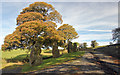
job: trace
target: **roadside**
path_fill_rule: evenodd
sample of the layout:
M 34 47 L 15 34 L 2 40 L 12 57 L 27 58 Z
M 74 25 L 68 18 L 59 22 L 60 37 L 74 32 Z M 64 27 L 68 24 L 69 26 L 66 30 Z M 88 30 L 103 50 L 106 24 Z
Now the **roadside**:
M 2 69 L 2 72 L 5 73 L 25 73 L 23 72 L 27 73 L 25 72 L 37 71 L 48 67 L 52 65 L 57 65 L 65 62 L 70 61 L 73 59 L 75 59 L 80 56 L 83 56 L 85 52 L 84 51 L 81 51 L 77 52 L 64 54 L 58 58 L 51 58 L 53 57 L 45 59 L 44 59 L 42 64 L 37 66 L 30 66 L 29 63 L 26 63 L 22 65 L 16 65 L 18 64 L 10 66 L 9 66 Z M 22 70 L 15 70 L 18 68 L 22 68 Z

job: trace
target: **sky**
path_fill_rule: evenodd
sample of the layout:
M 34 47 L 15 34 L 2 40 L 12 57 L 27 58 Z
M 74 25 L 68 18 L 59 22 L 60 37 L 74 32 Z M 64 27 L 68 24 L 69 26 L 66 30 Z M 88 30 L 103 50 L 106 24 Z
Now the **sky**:
M 118 2 L 107 2 L 109 1 L 103 2 L 81 2 L 69 2 L 65 1 L 67 2 L 48 2 L 46 3 L 52 4 L 55 9 L 62 15 L 63 23 L 64 24 L 68 24 L 73 26 L 78 34 L 79 36 L 80 37 L 71 41 L 74 42 L 78 42 L 80 43 L 87 42 L 88 44 L 89 47 L 92 40 L 96 40 L 99 44 L 100 45 L 108 45 L 112 38 L 112 31 L 113 29 L 118 27 Z M 12 33 L 15 29 L 17 27 L 16 24 L 16 19 L 22 9 L 29 6 L 29 4 L 33 3 L 35 1 L 29 2 L 25 2 L 22 0 L 16 0 L 19 2 L 15 2 L 14 0 L 10 2 L 8 1 L 5 2 L 5 1 L 0 2 L 0 10 L 1 8 L 0 16 L 2 13 L 2 17 L 0 17 L 0 36 L 0 48 L 3 43 L 5 36 Z M 62 24 L 58 24 L 58 27 L 62 25 Z M 109 0 L 111 1 L 113 0 Z

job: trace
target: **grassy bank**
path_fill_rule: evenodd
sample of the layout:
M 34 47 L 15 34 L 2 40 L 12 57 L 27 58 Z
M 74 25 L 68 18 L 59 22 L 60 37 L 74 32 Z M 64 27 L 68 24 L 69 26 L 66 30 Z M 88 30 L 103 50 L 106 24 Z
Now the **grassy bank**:
M 0 63 L 2 64 L 2 68 L 1 66 L 0 69 L 1 69 L 8 66 L 17 65 L 24 64 L 22 63 L 23 59 L 24 59 L 28 56 L 27 55 L 29 56 L 30 52 L 27 51 L 29 50 L 25 50 L 17 49 L 18 50 L 4 51 L 0 51 L 1 54 L 0 55 L 2 57 L 2 61 Z M 50 53 L 49 54 L 47 53 L 42 52 L 43 57 L 48 57 L 53 55 Z M 11 60 L 12 60 L 12 61 L 11 62 Z
M 20 67 L 22 68 L 21 72 L 26 72 L 39 70 L 50 66 L 53 65 L 63 63 L 66 61 L 70 60 L 83 55 L 84 53 L 84 51 L 82 51 L 71 53 L 67 54 L 69 53 L 66 53 L 66 51 L 64 51 L 63 55 L 58 58 L 54 58 L 44 59 L 42 64 L 38 66 L 30 66 L 29 63 L 23 63 L 19 62 L 20 61 L 26 57 L 27 55 L 26 50 L 14 50 L 9 52 L 2 52 L 2 68 L 5 69 L 6 68 L 11 69 L 15 68 Z M 43 57 L 47 57 L 51 56 L 51 52 L 52 51 L 45 52 L 44 54 L 44 50 L 42 53 Z M 18 60 L 18 62 L 8 62 L 7 63 L 6 59 L 11 59 L 11 57 L 14 61 L 17 60 Z M 49 52 L 50 54 L 48 54 Z
M 37 66 L 29 66 L 29 64 L 24 64 L 22 67 L 22 72 L 34 71 L 48 67 L 52 65 L 63 63 L 66 61 L 70 60 L 83 55 L 84 53 L 84 51 L 78 51 L 80 52 L 68 53 L 70 54 L 65 54 L 58 58 L 51 58 L 43 60 L 43 63 L 41 65 Z

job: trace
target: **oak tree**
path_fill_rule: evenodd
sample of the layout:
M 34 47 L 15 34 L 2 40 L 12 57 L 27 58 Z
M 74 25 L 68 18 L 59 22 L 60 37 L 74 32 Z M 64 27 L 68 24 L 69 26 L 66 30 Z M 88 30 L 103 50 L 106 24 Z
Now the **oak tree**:
M 41 53 L 41 49 L 43 45 L 47 45 L 52 44 L 53 46 L 53 55 L 54 57 L 58 57 L 59 53 L 59 51 L 57 47 L 57 41 L 62 40 L 62 37 L 61 37 L 56 29 L 57 26 L 56 23 L 62 23 L 62 16 L 55 10 L 51 4 L 48 4 L 44 2 L 36 2 L 31 4 L 30 3 L 29 7 L 24 8 L 20 14 L 21 15 L 18 15 L 17 19 L 17 23 L 18 27 L 16 28 L 15 32 L 7 36 L 6 36 L 3 46 L 2 44 L 2 49 L 4 50 L 17 48 L 21 48 L 23 47 L 29 49 L 31 51 L 30 56 L 30 64 L 33 65 L 38 65 L 42 63 L 42 57 L 40 53 Z M 57 55 L 55 54 L 56 52 L 57 50 Z
M 78 38 L 78 34 L 72 26 L 68 24 L 64 24 L 58 28 L 58 31 L 61 37 L 63 37 L 65 40 L 66 41 L 67 39 L 67 44 L 69 44 L 70 41 L 71 40 L 77 38 Z M 68 53 L 70 52 L 69 48 L 71 47 L 68 47 Z M 67 45 L 69 46 L 71 45 L 69 45 Z M 66 42 L 65 42 L 65 43 L 66 43 Z
M 64 24 L 58 28 L 58 32 L 59 31 L 61 36 L 66 40 L 69 41 L 73 39 L 78 38 L 78 34 L 72 26 L 68 24 Z
M 41 17 L 38 19 L 37 19 L 37 15 L 33 16 L 35 17 L 30 19 L 28 17 L 27 20 L 28 21 L 35 20 L 43 20 L 45 22 L 49 23 L 50 27 L 51 29 L 52 28 L 55 30 L 53 27 L 51 27 L 52 26 L 54 26 L 56 29 L 57 25 L 53 22 L 60 23 L 62 23 L 63 22 L 62 17 L 58 11 L 56 10 L 55 9 L 51 4 L 48 4 L 44 2 L 37 2 L 30 4 L 29 7 L 24 8 L 21 13 L 20 15 L 24 15 L 25 13 L 25 15 L 30 12 L 36 12 L 36 14 L 39 13 L 38 15 Z M 26 15 L 25 17 L 24 16 L 22 20 L 20 19 L 22 22 L 21 22 L 22 24 L 25 20 L 26 22 L 25 18 L 26 19 Z M 18 16 L 18 19 L 17 24 L 19 24 L 19 20 L 20 16 Z M 53 41 L 48 39 L 46 40 L 50 40 L 45 42 L 50 42 L 50 43 Z M 56 57 L 58 56 L 54 56 L 54 54 L 53 53 L 53 56 Z M 51 45 L 49 43 L 46 44 L 49 45 L 47 44 Z M 46 34 L 48 34 L 47 32 Z M 55 51 L 54 49 L 53 51 Z

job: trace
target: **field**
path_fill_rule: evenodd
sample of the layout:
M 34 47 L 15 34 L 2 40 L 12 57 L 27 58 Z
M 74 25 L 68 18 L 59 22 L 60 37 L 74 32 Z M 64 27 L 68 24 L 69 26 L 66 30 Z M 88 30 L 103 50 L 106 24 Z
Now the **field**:
M 18 49 L 19 50 L 5 51 L 6 52 L 1 51 L 0 53 L 2 53 L 2 63 L 1 61 L 2 65 L 1 69 L 7 68 L 11 69 L 12 68 L 21 67 L 22 69 L 21 73 L 22 72 L 24 72 L 33 71 L 45 68 L 51 65 L 59 64 L 64 62 L 65 61 L 73 59 L 84 54 L 84 51 L 71 53 L 68 54 L 66 50 L 62 51 L 64 50 L 60 50 L 60 54 L 63 55 L 58 58 L 54 58 L 44 59 L 42 64 L 38 66 L 30 66 L 29 63 L 25 62 L 25 63 L 22 62 L 24 58 L 26 58 L 28 54 L 28 58 L 29 57 L 29 53 L 31 53 L 26 50 L 22 50 Z M 42 50 L 42 53 L 41 54 L 43 55 L 43 59 L 44 58 L 52 56 L 51 50 Z
M 22 64 L 22 62 L 19 62 L 27 56 L 27 54 L 30 54 L 26 52 L 28 51 L 26 50 L 22 50 L 18 49 L 18 50 L 7 51 L 3 52 L 5 51 L 1 51 L 0 53 L 2 53 L 2 60 L 1 64 L 2 62 L 2 67 L 0 68 L 4 68 L 4 67 L 16 64 Z M 15 61 L 13 62 L 9 62 L 9 60 L 10 60 L 13 59 Z

